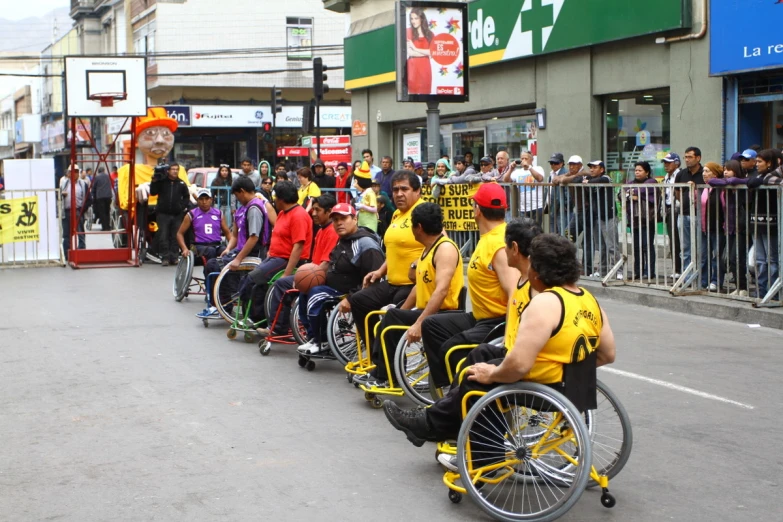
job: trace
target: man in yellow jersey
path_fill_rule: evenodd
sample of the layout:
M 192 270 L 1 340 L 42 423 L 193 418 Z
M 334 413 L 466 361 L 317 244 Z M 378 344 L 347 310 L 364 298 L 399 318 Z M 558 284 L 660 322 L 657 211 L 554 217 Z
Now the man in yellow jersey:
M 409 441 L 419 447 L 427 441 L 438 441 L 456 438 L 462 421 L 461 406 L 463 397 L 471 391 L 488 391 L 497 385 L 527 380 L 560 388 L 563 378 L 563 365 L 584 360 L 591 352 L 596 352 L 596 366 L 609 364 L 615 361 L 615 343 L 613 333 L 605 313 L 590 293 L 576 286 L 582 268 L 576 257 L 576 246 L 566 238 L 552 234 L 543 234 L 533 239 L 530 250 L 530 269 L 528 273 L 531 285 L 538 293 L 524 310 L 514 344 L 510 350 L 484 345 L 472 351 L 468 358 L 467 377 L 459 384 L 455 381 L 448 395 L 426 410 L 403 410 L 389 400 L 383 404 L 388 421 L 397 429 L 405 433 Z
M 503 187 L 495 183 L 485 183 L 480 186 L 473 199 L 474 218 L 479 228 L 480 239 L 468 265 L 468 292 L 473 312 L 437 315 L 427 318 L 422 325 L 422 337 L 430 371 L 430 376 L 436 387 L 441 388 L 449 385 L 446 363 L 446 355 L 451 348 L 458 345 L 482 343 L 492 329 L 503 321 L 509 294 L 519 278 L 519 271 L 508 264 L 504 239 L 506 231 L 505 214 L 507 206 L 506 194 Z M 465 352 L 459 351 L 449 361 L 451 369 L 455 368 L 459 359 L 465 356 Z
M 379 332 L 392 325 L 410 326 L 406 334 L 408 342 L 417 342 L 421 339 L 422 321 L 442 310 L 455 310 L 459 308 L 459 296 L 464 286 L 463 263 L 459 248 L 454 242 L 444 235 L 443 212 L 439 205 L 432 203 L 423 203 L 415 207 L 411 214 L 412 231 L 417 242 L 424 247 L 416 266 L 416 283 L 405 302 L 400 308 L 392 308 L 387 311 L 379 327 Z M 371 353 L 371 358 L 376 367 L 368 374 L 356 377 L 353 382 L 369 386 L 388 387 L 391 368 L 387 368 L 380 337 L 375 339 Z M 388 361 L 392 365 L 398 344 L 403 335 L 403 330 L 393 330 L 384 336 Z
M 343 300 L 338 306 L 343 313 L 351 312 L 363 343 L 367 338 L 365 330 L 365 318 L 372 311 L 379 310 L 386 305 L 402 303 L 406 300 L 413 286 L 409 273 L 410 268 L 418 259 L 422 250 L 421 244 L 414 238 L 411 215 L 414 208 L 424 202 L 420 198 L 421 184 L 417 175 L 410 171 L 401 170 L 392 175 L 392 194 L 397 209 L 393 214 L 391 222 L 384 236 L 384 242 L 386 250 L 386 262 L 377 270 L 365 276 L 362 290 Z M 369 324 L 369 346 L 373 346 L 373 331 L 377 319 Z

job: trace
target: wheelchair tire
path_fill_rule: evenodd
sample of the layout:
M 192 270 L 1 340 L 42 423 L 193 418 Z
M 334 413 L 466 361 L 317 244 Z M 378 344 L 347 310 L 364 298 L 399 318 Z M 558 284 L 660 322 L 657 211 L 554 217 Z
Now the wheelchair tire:
M 299 319 L 299 296 L 292 302 L 291 306 L 289 323 L 294 338 L 299 345 L 302 345 L 308 342 L 306 329 Z
M 340 313 L 336 304 L 330 312 L 327 323 L 327 340 L 332 353 L 339 362 L 344 366 L 351 362 L 356 362 L 358 358 L 357 340 L 352 313 L 344 314 Z
M 123 248 L 127 247 L 127 232 L 125 223 L 126 221 L 126 217 L 121 209 L 116 204 L 112 204 L 110 212 L 110 226 L 112 233 L 111 235 L 114 248 Z
M 585 490 L 591 470 L 592 455 L 589 434 L 582 415 L 568 399 L 552 388 L 534 383 L 518 383 L 495 388 L 479 399 L 470 409 L 462 424 L 458 437 L 457 462 L 462 484 L 471 498 L 482 510 L 495 519 L 506 521 L 533 520 L 543 522 L 556 520 L 572 508 Z M 539 461 L 546 453 L 532 454 L 530 446 L 558 442 L 562 436 L 568 440 L 560 445 L 572 444 L 579 464 L 566 480 L 553 480 L 549 469 L 538 471 Z M 551 420 L 559 419 L 553 427 L 542 430 L 536 420 L 541 412 L 546 412 Z M 506 466 L 487 472 L 487 480 L 478 479 L 475 470 L 505 462 Z M 534 444 L 525 430 L 532 426 L 537 438 Z M 538 477 L 532 481 L 524 480 L 520 483 L 520 477 Z M 499 413 L 498 405 L 508 411 L 504 414 Z
M 233 305 L 238 301 L 238 291 L 230 296 L 223 302 L 220 298 L 220 287 L 226 276 L 230 272 L 227 267 L 224 267 L 216 278 L 213 289 L 213 304 L 217 309 L 219 314 L 227 323 L 232 324 L 233 320 Z M 256 267 L 263 261 L 259 258 L 253 257 L 248 257 L 241 262 L 238 272 L 240 276 L 240 281 L 238 287 L 241 286 L 241 280 L 245 277 Z
M 398 344 L 394 362 L 395 379 L 408 397 L 419 405 L 426 406 L 433 404 L 435 400 L 432 396 L 429 381 L 429 369 L 425 351 L 421 342 L 409 344 L 404 335 Z
M 593 464 L 599 475 L 605 475 L 610 479 L 614 478 L 624 467 L 630 456 L 633 444 L 633 436 L 630 418 L 614 392 L 601 381 L 597 379 L 597 408 L 590 411 L 587 417 L 592 449 Z M 588 487 L 594 487 L 598 485 L 591 479 L 588 483 Z
M 190 255 L 181 257 L 177 265 L 174 277 L 173 288 L 173 295 L 176 301 L 180 302 L 187 296 L 191 281 L 195 262 L 195 253 L 191 252 Z

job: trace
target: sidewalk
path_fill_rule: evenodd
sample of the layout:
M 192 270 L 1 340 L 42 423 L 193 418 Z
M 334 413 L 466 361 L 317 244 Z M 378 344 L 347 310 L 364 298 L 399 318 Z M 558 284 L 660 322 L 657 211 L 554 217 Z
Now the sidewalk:
M 582 279 L 579 284 L 587 289 L 599 299 L 608 299 L 677 312 L 690 316 L 698 316 L 733 321 L 748 324 L 758 324 L 765 327 L 783 330 L 783 307 L 773 308 L 754 308 L 750 303 L 739 301 L 706 296 L 688 296 L 676 297 L 663 290 L 659 290 L 625 286 L 604 287 L 600 282 Z

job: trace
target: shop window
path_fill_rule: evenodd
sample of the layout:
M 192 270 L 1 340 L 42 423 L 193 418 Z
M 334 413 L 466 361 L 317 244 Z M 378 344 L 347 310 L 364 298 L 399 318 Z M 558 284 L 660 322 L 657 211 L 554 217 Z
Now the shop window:
M 633 176 L 633 164 L 638 161 L 650 161 L 655 177 L 662 177 L 664 172 L 660 161 L 670 149 L 670 99 L 669 90 L 607 96 L 604 101 L 605 113 L 605 151 L 604 158 L 609 174 L 615 182 L 624 182 Z
M 512 159 L 518 158 L 523 150 L 530 151 L 536 160 L 537 153 L 537 124 L 534 116 L 515 118 L 498 118 L 487 121 L 486 126 L 487 131 L 486 142 L 487 154 L 494 158 L 500 150 L 507 152 Z
M 288 60 L 310 60 L 313 56 L 312 50 L 313 40 L 313 18 L 307 18 L 287 17 L 286 34 L 287 56 Z

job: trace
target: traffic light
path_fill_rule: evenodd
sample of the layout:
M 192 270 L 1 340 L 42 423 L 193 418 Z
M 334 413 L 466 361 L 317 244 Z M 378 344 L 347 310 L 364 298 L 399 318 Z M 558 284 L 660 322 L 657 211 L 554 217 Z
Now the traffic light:
M 271 104 L 272 114 L 278 114 L 282 111 L 283 107 L 282 102 L 282 91 L 275 88 L 274 86 L 271 90 Z
M 328 78 L 326 74 L 328 67 L 325 63 L 324 65 L 322 58 L 318 57 L 313 59 L 313 63 L 314 83 L 313 82 L 314 95 L 316 99 L 321 100 L 325 94 L 329 92 L 329 88 L 328 84 L 324 83 Z
M 262 126 L 263 133 L 262 138 L 264 142 L 268 143 L 272 142 L 274 137 L 272 133 L 273 131 L 272 123 L 268 122 L 264 122 Z
M 315 100 L 311 100 L 304 108 L 303 113 L 302 132 L 305 134 L 313 134 L 315 131 Z

